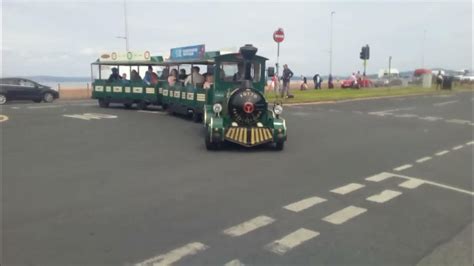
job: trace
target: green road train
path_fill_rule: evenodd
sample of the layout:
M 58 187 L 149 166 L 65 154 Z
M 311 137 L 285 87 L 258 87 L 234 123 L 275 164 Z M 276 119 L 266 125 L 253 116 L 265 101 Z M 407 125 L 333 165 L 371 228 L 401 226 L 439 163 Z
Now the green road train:
M 110 103 L 120 103 L 129 108 L 135 103 L 141 110 L 150 105 L 157 105 L 167 112 L 191 117 L 194 121 L 203 123 L 206 130 L 204 142 L 208 150 L 219 150 L 227 141 L 246 147 L 265 145 L 271 145 L 277 150 L 282 150 L 287 139 L 287 129 L 285 120 L 281 116 L 283 108 L 279 102 L 270 106 L 263 95 L 266 82 L 265 63 L 267 59 L 257 55 L 257 48 L 251 45 L 242 46 L 238 52 L 225 54 L 218 51 L 206 52 L 204 44 L 171 49 L 169 59 L 165 60 L 160 56 L 151 56 L 149 52 L 120 54 L 118 53 L 104 54 L 91 65 L 93 84 L 92 98 L 97 99 L 101 107 L 108 107 Z M 270 67 L 267 73 L 269 77 L 274 76 L 274 69 Z

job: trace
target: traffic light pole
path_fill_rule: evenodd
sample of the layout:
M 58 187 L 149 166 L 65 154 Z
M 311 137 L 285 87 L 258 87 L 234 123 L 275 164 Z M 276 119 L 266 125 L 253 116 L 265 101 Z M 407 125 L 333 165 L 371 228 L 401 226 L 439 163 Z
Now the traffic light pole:
M 366 71 L 367 61 L 368 60 L 364 59 L 364 68 L 363 75 L 365 78 L 366 75 Z

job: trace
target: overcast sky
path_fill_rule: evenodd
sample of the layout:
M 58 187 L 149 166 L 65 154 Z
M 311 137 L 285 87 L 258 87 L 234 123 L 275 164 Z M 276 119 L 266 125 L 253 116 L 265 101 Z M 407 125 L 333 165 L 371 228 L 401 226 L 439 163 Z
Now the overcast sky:
M 327 74 L 329 70 L 329 40 L 330 13 L 334 10 L 333 73 L 340 75 L 348 75 L 353 71 L 362 70 L 362 62 L 359 58 L 360 47 L 368 43 L 371 48 L 371 57 L 368 64 L 368 73 L 374 73 L 388 65 L 388 57 L 393 56 L 392 66 L 401 70 L 411 70 L 422 67 L 423 33 L 426 29 L 425 53 L 425 67 L 441 67 L 453 69 L 472 68 L 472 13 L 473 9 L 471 1 L 457 2 L 452 1 L 436 2 L 380 1 L 363 2 L 358 1 L 304 2 L 248 2 L 243 1 L 227 2 L 168 2 L 127 0 L 130 49 L 138 51 L 150 50 L 155 55 L 169 53 L 169 48 L 197 44 L 205 44 L 207 50 L 237 48 L 250 42 L 259 48 L 259 54 L 270 59 L 270 65 L 276 62 L 276 46 L 271 35 L 279 26 L 285 30 L 286 38 L 281 45 L 280 64 L 287 63 L 295 74 L 312 75 L 316 73 Z M 104 51 L 125 51 L 125 41 L 116 37 L 124 34 L 123 1 L 21 1 L 2 0 L 2 76 L 34 75 L 89 76 L 91 63 Z

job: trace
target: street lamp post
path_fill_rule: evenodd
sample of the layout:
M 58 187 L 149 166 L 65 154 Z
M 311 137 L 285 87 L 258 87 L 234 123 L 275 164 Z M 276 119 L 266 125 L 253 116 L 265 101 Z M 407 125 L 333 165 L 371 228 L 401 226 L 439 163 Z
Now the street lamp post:
M 425 29 L 423 32 L 422 47 L 422 68 L 424 68 L 425 64 L 425 43 L 427 30 Z
M 333 16 L 336 12 L 335 11 L 331 11 L 330 24 L 330 49 L 329 54 L 330 58 L 329 67 L 329 74 L 332 75 L 332 65 L 333 47 Z
M 126 0 L 124 0 L 124 22 L 125 36 L 116 36 L 116 38 L 124 39 L 125 40 L 126 50 L 127 54 L 129 51 L 129 43 L 128 32 L 128 28 L 127 13 Z

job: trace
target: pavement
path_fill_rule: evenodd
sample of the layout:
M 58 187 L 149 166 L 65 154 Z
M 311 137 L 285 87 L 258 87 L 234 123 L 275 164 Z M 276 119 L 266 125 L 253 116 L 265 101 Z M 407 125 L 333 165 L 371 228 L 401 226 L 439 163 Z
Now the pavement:
M 289 131 L 289 138 L 282 153 L 266 148 L 247 149 L 231 146 L 222 151 L 210 152 L 204 148 L 204 127 L 184 118 L 169 115 L 157 109 L 147 111 L 127 110 L 117 105 L 103 110 L 93 101 L 56 102 L 51 104 L 13 103 L 0 107 L 2 166 L 2 265 L 370 265 L 472 265 L 473 183 L 473 92 L 459 92 L 446 95 L 415 96 L 314 105 L 287 106 L 284 113 Z

